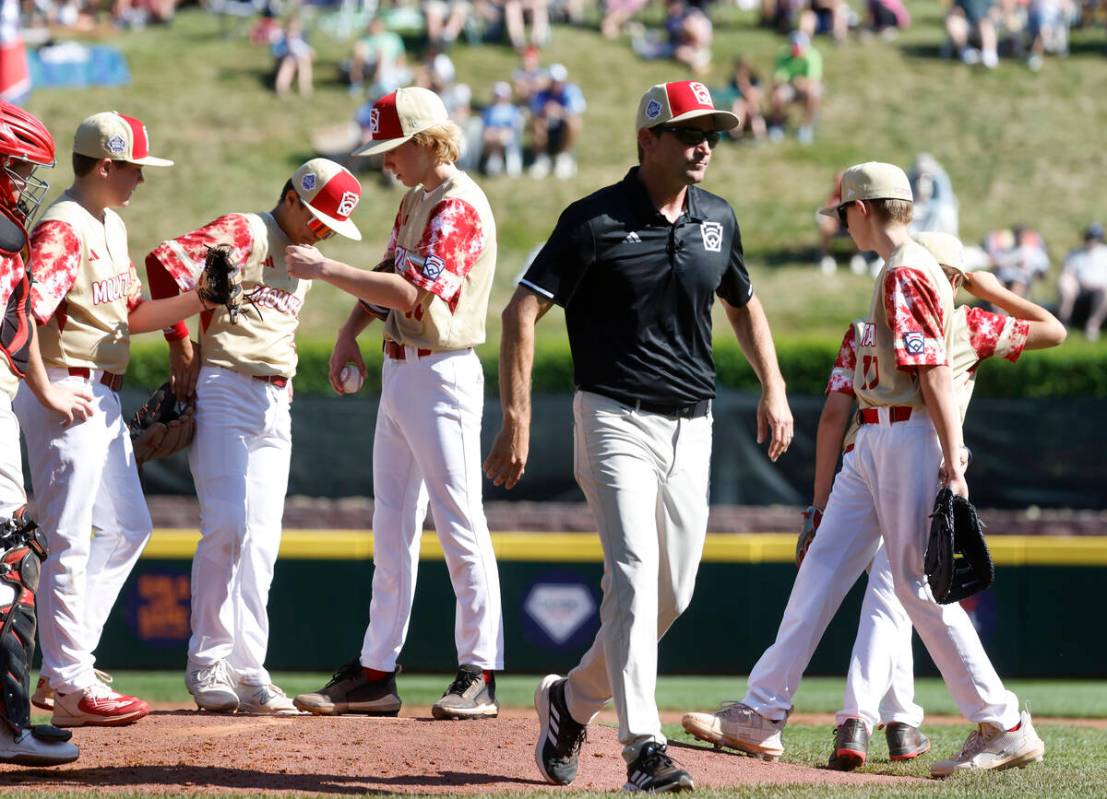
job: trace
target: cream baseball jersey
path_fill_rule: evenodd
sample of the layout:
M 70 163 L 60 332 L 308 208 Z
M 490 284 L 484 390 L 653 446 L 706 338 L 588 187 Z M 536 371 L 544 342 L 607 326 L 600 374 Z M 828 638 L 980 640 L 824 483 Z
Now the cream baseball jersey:
M 389 241 L 386 257 L 394 258 L 396 272 L 416 287 L 430 293 L 421 304 L 405 313 L 393 310 L 388 316 L 384 332 L 386 337 L 404 345 L 440 351 L 462 349 L 478 345 L 485 340 L 485 321 L 496 261 L 496 230 L 492 213 L 484 193 L 468 175 L 459 171 L 429 193 L 418 187 L 409 190 L 402 200 Z
M 26 272 L 22 258 L 19 254 L 7 255 L 0 254 L 0 308 L 7 308 L 9 302 L 16 287 L 23 279 Z M 19 378 L 14 370 L 8 357 L 0 357 L 0 390 L 13 399 L 19 387 Z M 0 356 L 6 356 L 6 353 L 0 352 Z
M 962 422 L 966 416 L 975 383 L 976 371 L 981 362 L 992 357 L 999 357 L 1014 362 L 1019 358 L 1025 346 L 1029 332 L 1029 322 L 1012 317 L 993 313 L 977 307 L 959 306 L 953 314 L 953 332 L 949 357 L 955 398 Z M 853 375 L 857 365 L 857 340 L 864 327 L 864 321 L 858 320 L 850 325 L 844 336 L 826 387 L 826 393 L 840 393 L 853 397 Z M 858 425 L 853 421 L 842 444 L 846 450 L 852 448 Z
M 151 253 L 173 278 L 182 291 L 192 291 L 203 266 L 208 246 L 230 245 L 232 260 L 243 270 L 242 295 L 255 303 L 244 302 L 236 324 L 232 324 L 227 310 L 221 307 L 202 313 L 200 338 L 203 363 L 222 367 L 258 377 L 279 376 L 290 378 L 295 374 L 297 362 L 294 338 L 300 319 L 300 312 L 311 282 L 290 277 L 284 261 L 285 248 L 292 243 L 270 213 L 226 214 L 195 231 L 164 242 Z
M 896 406 L 922 407 L 923 401 L 914 367 L 947 365 L 952 333 L 953 299 L 952 287 L 934 258 L 925 248 L 913 241 L 908 241 L 892 252 L 876 280 L 869 315 L 860 329 L 857 344 L 858 367 L 853 378 L 854 393 L 861 407 Z
M 35 280 L 32 289 L 32 312 L 39 325 L 39 343 L 44 364 L 58 367 L 81 367 L 122 374 L 126 371 L 129 358 L 128 314 L 142 302 L 142 286 L 129 256 L 126 229 L 122 219 L 110 209 L 105 209 L 103 221 L 96 219 L 66 192 L 48 208 L 32 232 L 31 249 Z

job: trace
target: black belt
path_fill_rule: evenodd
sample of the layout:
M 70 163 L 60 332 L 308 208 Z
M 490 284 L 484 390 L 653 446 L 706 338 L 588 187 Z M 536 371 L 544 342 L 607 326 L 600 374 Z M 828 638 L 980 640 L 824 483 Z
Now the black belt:
M 636 410 L 665 416 L 670 418 L 691 419 L 704 417 L 710 412 L 711 400 L 705 399 L 691 404 L 681 405 L 658 403 L 640 400 L 633 400 L 612 396 L 606 393 L 592 389 L 582 389 L 606 397 Z

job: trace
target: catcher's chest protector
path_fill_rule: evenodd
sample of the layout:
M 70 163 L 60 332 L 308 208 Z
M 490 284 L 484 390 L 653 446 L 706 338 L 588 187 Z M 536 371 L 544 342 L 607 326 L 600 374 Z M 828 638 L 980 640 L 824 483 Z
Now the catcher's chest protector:
M 23 377 L 27 370 L 31 337 L 30 298 L 30 282 L 26 274 L 21 281 L 15 285 L 4 312 L 3 318 L 0 322 L 0 349 L 14 371 L 19 377 Z
M 30 727 L 30 708 L 29 697 L 31 664 L 35 645 L 36 613 L 35 596 L 39 581 L 41 562 L 46 558 L 46 537 L 32 521 L 17 517 L 0 524 L 0 631 L 0 689 L 3 695 L 2 709 L 5 722 L 17 733 Z

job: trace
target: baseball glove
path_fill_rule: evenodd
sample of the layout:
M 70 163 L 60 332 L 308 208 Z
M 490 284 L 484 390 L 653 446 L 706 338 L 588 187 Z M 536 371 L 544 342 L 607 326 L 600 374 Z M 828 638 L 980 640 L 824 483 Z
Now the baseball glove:
M 195 423 L 192 405 L 177 401 L 168 381 L 156 390 L 135 413 L 128 424 L 136 460 L 140 465 L 150 460 L 167 457 L 187 447 L 193 438 L 195 431 Z
M 935 501 L 924 565 L 925 573 L 935 599 L 940 604 L 952 604 L 988 588 L 994 580 L 994 566 L 984 538 L 983 526 L 972 503 L 967 499 L 954 495 L 948 487 L 940 490 Z
M 242 289 L 241 285 L 242 273 L 238 266 L 231 261 L 229 246 L 224 245 L 208 247 L 204 265 L 197 282 L 196 291 L 205 307 L 210 310 L 210 306 L 222 306 L 227 309 L 231 323 L 236 325 L 241 311 Z
M 814 506 L 810 506 L 802 513 L 803 523 L 801 531 L 797 539 L 795 556 L 797 569 L 801 566 L 803 561 L 820 525 L 823 511 Z

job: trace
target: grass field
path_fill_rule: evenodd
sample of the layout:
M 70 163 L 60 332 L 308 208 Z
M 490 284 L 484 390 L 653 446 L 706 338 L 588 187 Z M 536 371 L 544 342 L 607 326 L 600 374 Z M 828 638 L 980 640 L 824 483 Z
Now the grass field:
M 828 95 L 814 145 L 723 146 L 716 154 L 706 187 L 726 197 L 738 211 L 753 277 L 778 337 L 805 335 L 837 337 L 845 323 L 863 309 L 870 281 L 847 273 L 823 277 L 813 268 L 817 239 L 812 221 L 838 167 L 872 157 L 906 165 L 918 151 L 932 151 L 950 172 L 961 201 L 962 237 L 972 242 L 992 228 L 1022 220 L 1042 230 L 1056 260 L 1077 241 L 1080 228 L 1107 209 L 1107 151 L 1096 143 L 1107 122 L 1107 72 L 1102 29 L 1074 32 L 1070 58 L 1049 60 L 1039 75 L 1010 60 L 991 73 L 936 58 L 941 36 L 937 4 L 909 1 L 916 25 L 896 42 L 852 43 L 840 49 L 824 42 Z M 262 86 L 270 61 L 267 50 L 248 44 L 242 34 L 223 35 L 215 18 L 191 9 L 169 26 L 118 36 L 110 41 L 127 54 L 135 81 L 130 87 L 39 91 L 29 104 L 56 132 L 63 155 L 79 120 L 93 111 L 114 108 L 146 120 L 157 152 L 178 161 L 174 169 L 147 169 L 148 182 L 125 213 L 136 263 L 156 242 L 194 227 L 225 211 L 269 209 L 288 174 L 309 155 L 312 130 L 349 120 L 359 102 L 333 79 L 350 46 L 317 32 L 312 40 L 319 53 L 317 93 L 310 100 L 280 99 Z M 620 177 L 633 159 L 632 113 L 639 94 L 651 83 L 685 77 L 672 63 L 638 61 L 625 41 L 608 43 L 594 29 L 557 27 L 545 59 L 564 62 L 589 99 L 577 176 L 570 181 L 486 180 L 484 184 L 497 215 L 501 258 L 489 318 L 491 339 L 497 339 L 498 315 L 527 252 L 547 236 L 560 210 L 572 200 Z M 756 27 L 754 17 L 729 6 L 717 9 L 715 65 L 707 83 L 721 83 L 730 58 L 742 52 L 767 74 L 782 39 Z M 362 265 L 374 262 L 392 221 L 399 193 L 370 179 L 355 218 L 367 235 L 360 246 L 340 240 L 328 246 L 333 255 Z M 483 102 L 493 81 L 508 76 L 516 61 L 509 47 L 460 45 L 452 51 L 460 79 L 473 86 L 475 100 Z M 303 335 L 329 338 L 350 305 L 327 286 L 318 288 L 304 310 Z M 68 184 L 70 173 L 64 154 L 53 177 L 56 191 Z M 540 327 L 540 335 L 560 336 L 560 316 Z M 1037 288 L 1038 298 L 1053 298 L 1051 281 Z
M 832 788 L 825 786 L 785 786 L 745 789 L 739 792 L 701 791 L 705 796 L 876 797 L 942 796 L 978 798 L 1000 796 L 1102 797 L 1107 794 L 1107 729 L 1045 721 L 1036 725 L 1048 746 L 1045 763 L 1027 769 L 984 775 L 961 776 L 942 782 L 911 783 L 905 786 Z M 1102 681 L 1010 681 L 1007 686 L 1030 704 L 1036 718 L 1060 717 L 1107 718 L 1107 685 Z M 662 711 L 710 710 L 725 699 L 738 697 L 745 686 L 744 678 L 672 676 L 659 679 L 658 700 Z M 926 777 L 930 762 L 956 752 L 970 728 L 967 723 L 926 723 L 925 728 L 933 743 L 932 753 L 910 764 L 888 763 L 882 734 L 874 735 L 870 749 L 872 761 L 863 771 L 878 774 Z M 830 748 L 832 731 L 829 724 L 790 724 L 785 733 L 785 761 L 814 767 L 824 764 Z M 179 673 L 116 672 L 115 686 L 157 702 L 184 702 L 188 699 Z M 806 679 L 795 701 L 796 713 L 831 713 L 838 709 L 842 688 L 841 678 L 815 678 Z M 408 705 L 427 705 L 437 699 L 450 677 L 444 675 L 402 675 L 399 689 Z M 536 676 L 503 675 L 498 681 L 498 697 L 505 708 L 530 708 Z M 917 699 L 934 715 L 957 714 L 940 679 L 926 678 L 917 682 Z M 326 674 L 280 673 L 273 677 L 289 694 L 316 689 L 328 678 Z M 664 732 L 679 744 L 671 749 L 679 760 L 681 745 L 694 742 L 676 725 L 668 725 Z M 121 793 L 112 796 L 127 797 L 139 794 Z M 565 795 L 564 789 L 549 795 Z

